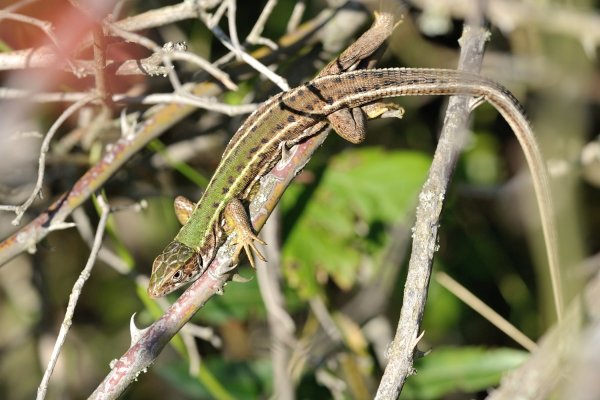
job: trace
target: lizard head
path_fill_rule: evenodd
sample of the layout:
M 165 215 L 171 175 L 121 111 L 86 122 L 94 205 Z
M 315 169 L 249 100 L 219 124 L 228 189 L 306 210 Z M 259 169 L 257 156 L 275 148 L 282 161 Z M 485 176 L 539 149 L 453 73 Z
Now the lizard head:
M 198 253 L 193 249 L 177 241 L 173 241 L 165 248 L 159 256 L 154 260 L 149 284 L 147 292 L 151 298 L 161 297 L 192 281 L 203 272 L 202 260 Z

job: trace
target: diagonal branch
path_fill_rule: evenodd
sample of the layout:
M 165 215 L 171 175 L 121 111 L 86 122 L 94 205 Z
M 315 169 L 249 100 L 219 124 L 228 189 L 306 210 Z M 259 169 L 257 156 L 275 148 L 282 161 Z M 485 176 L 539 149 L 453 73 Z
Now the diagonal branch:
M 114 399 L 119 397 L 123 392 L 158 356 L 166 344 L 209 299 L 216 294 L 222 294 L 224 285 L 230 279 L 232 257 L 235 247 L 231 236 L 218 251 L 214 260 L 203 275 L 186 290 L 160 319 L 150 326 L 139 339 L 112 367 L 110 372 L 92 394 L 89 399 Z M 252 224 L 256 230 L 260 230 L 286 188 L 296 174 L 308 161 L 313 152 L 317 149 L 326 137 L 325 127 L 326 123 L 320 123 L 314 128 L 317 135 L 291 149 L 288 158 L 279 162 L 268 175 L 262 178 L 259 192 L 250 206 L 250 216 Z

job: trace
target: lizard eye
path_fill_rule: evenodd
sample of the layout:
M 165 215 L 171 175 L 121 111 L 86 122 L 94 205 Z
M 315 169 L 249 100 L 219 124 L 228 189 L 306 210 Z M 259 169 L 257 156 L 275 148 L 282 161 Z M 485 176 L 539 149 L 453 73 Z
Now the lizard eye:
M 183 275 L 181 270 L 179 270 L 172 276 L 172 280 L 176 282 L 177 282 L 181 279 L 182 275 Z

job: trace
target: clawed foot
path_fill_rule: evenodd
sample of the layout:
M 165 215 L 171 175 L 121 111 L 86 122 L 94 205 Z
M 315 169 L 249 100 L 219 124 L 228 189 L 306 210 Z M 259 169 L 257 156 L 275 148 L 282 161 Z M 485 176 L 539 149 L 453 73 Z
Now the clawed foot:
M 243 248 L 247 255 L 252 267 L 255 268 L 254 259 L 255 255 L 263 261 L 267 260 L 256 247 L 254 241 L 266 246 L 266 243 L 257 236 L 253 232 L 246 212 L 241 202 L 236 199 L 232 199 L 227 205 L 224 210 L 225 230 L 229 235 L 235 231 L 236 235 L 233 243 L 236 247 L 234 253 L 234 259 L 236 263 Z

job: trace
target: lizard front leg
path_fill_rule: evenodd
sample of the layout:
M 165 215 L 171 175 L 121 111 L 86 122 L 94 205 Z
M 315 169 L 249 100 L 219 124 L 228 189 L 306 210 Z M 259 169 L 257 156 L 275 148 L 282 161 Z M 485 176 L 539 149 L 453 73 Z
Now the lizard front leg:
M 267 261 L 265 258 L 255 246 L 254 241 L 265 245 L 265 242 L 255 235 L 250 224 L 248 214 L 239 199 L 233 199 L 228 202 L 223 212 L 224 222 L 223 227 L 226 233 L 230 235 L 235 232 L 235 248 L 233 257 L 234 263 L 238 263 L 238 258 L 242 248 L 246 253 L 251 265 L 254 269 L 254 254 L 263 261 Z
M 174 208 L 176 216 L 181 225 L 185 225 L 194 211 L 196 204 L 187 198 L 183 196 L 177 196 L 174 200 Z

